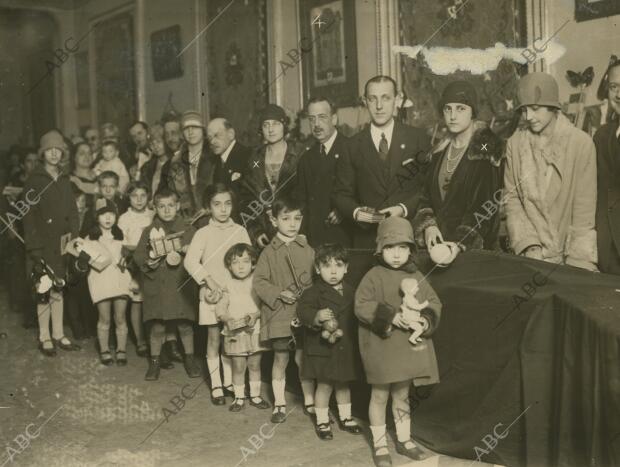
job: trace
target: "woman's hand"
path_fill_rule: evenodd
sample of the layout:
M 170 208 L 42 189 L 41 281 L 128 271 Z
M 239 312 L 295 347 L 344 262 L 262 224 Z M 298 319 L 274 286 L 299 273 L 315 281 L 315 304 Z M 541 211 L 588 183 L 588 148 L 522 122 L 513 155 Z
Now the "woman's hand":
M 428 249 L 429 249 L 439 243 L 443 243 L 443 238 L 441 232 L 437 226 L 430 226 L 425 229 L 424 233 L 425 243 Z
M 283 290 L 279 295 L 280 300 L 287 304 L 293 304 L 297 301 L 297 297 L 294 293 L 289 290 Z

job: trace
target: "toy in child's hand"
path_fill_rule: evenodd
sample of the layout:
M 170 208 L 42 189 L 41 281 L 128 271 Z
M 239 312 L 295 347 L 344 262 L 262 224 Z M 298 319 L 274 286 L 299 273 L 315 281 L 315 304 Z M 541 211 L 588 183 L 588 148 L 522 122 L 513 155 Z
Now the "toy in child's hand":
M 171 253 L 177 253 L 177 254 L 183 250 L 182 238 L 183 232 L 178 232 L 167 236 L 162 228 L 157 229 L 153 227 L 149 233 L 150 257 L 155 259 L 166 256 Z
M 433 261 L 438 265 L 436 266 L 444 267 L 448 266 L 456 257 L 460 250 L 457 244 L 453 242 L 445 242 L 441 243 L 438 243 L 431 247 L 429 251 L 430 256 Z
M 419 284 L 417 280 L 413 278 L 404 278 L 401 282 L 400 288 L 403 293 L 403 299 L 400 310 L 406 321 L 410 324 L 410 328 L 413 332 L 409 340 L 413 344 L 417 343 L 418 338 L 422 333 L 425 327 L 413 326 L 413 323 L 417 322 L 421 322 L 421 316 L 420 311 L 429 305 L 428 299 L 421 303 L 416 297 L 416 295 L 419 290 Z
M 333 317 L 328 319 L 321 322 L 321 329 L 322 327 L 321 336 L 322 338 L 327 340 L 330 344 L 334 344 L 337 340 L 343 336 L 343 331 L 339 328 L 339 324 L 337 320 Z

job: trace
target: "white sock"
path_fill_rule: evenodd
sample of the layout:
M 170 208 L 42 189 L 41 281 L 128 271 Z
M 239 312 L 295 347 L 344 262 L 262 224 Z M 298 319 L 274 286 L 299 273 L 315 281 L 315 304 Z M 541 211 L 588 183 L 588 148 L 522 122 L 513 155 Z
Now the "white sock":
M 251 398 L 256 398 L 261 396 L 261 381 L 259 380 L 257 381 L 251 381 L 249 382 L 250 386 L 250 394 Z
M 211 389 L 217 388 L 222 386 L 220 371 L 220 359 L 216 357 L 217 358 L 207 358 L 207 366 L 209 371 L 211 382 Z
M 323 423 L 329 424 L 329 421 L 328 408 L 317 408 L 319 407 L 315 408 L 316 417 L 316 421 L 317 425 Z
M 285 385 L 286 379 L 278 380 L 273 379 L 272 382 L 272 387 L 274 395 L 274 405 L 286 405 L 285 394 Z
M 51 308 L 52 334 L 53 338 L 58 340 L 64 337 L 63 320 L 63 295 L 58 293 L 54 293 L 56 294 L 51 294 L 49 303 Z
M 245 397 L 245 387 L 242 385 L 233 385 L 234 389 L 235 398 L 238 399 L 244 399 Z
M 51 305 L 48 303 L 44 304 L 37 304 L 37 311 L 39 327 L 39 341 L 51 340 L 50 331 Z
M 373 440 L 373 444 L 375 448 L 382 447 L 387 447 L 386 428 L 386 424 L 378 426 L 370 426 L 371 431 Z
M 396 432 L 398 441 L 403 443 L 411 439 L 410 428 L 410 418 L 407 417 L 406 419 L 402 419 L 398 421 L 395 421 Z
M 338 404 L 338 408 L 340 420 L 344 420 L 351 419 L 351 403 L 346 403 L 348 404 Z
M 232 385 L 232 358 L 227 356 L 223 354 L 221 356 L 223 372 L 224 386 L 228 387 Z

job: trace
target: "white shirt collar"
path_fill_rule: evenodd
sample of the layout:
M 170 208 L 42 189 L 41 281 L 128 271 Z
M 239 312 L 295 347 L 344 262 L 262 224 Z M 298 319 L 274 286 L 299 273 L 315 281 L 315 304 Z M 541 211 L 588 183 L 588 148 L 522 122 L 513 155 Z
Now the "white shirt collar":
M 379 152 L 379 144 L 381 140 L 381 135 L 384 134 L 386 139 L 388 143 L 388 147 L 390 147 L 394 128 L 394 118 L 390 122 L 386 127 L 380 128 L 376 127 L 375 125 L 371 123 L 370 128 L 371 137 L 376 148 Z
M 318 143 L 324 145 L 326 154 L 330 154 L 329 153 L 332 147 L 337 136 L 337 129 L 328 140 L 324 143 Z
M 295 240 L 296 236 L 295 238 L 291 238 L 284 235 L 279 232 L 276 233 L 277 236 L 282 242 L 286 244 L 290 243 Z
M 236 142 L 236 140 L 233 140 L 226 150 L 220 155 L 220 157 L 223 163 L 226 163 L 227 159 L 228 159 L 229 155 L 233 148 Z

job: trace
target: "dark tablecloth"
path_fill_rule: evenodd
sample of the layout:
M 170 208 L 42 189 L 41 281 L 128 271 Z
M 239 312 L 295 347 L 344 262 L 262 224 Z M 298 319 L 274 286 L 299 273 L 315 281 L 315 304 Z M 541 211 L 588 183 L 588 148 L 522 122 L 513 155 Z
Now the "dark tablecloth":
M 491 252 L 465 252 L 448 268 L 432 268 L 428 258 L 420 257 L 419 264 L 444 304 L 441 323 L 433 338 L 439 363 L 441 383 L 433 386 L 417 388 L 412 397 L 412 430 L 415 438 L 435 451 L 454 456 L 513 466 L 568 466 L 583 467 L 620 466 L 620 277 Z M 352 254 L 350 281 L 358 282 L 373 260 L 368 253 Z M 360 417 L 365 415 L 368 387 L 359 384 L 354 390 L 354 404 Z

